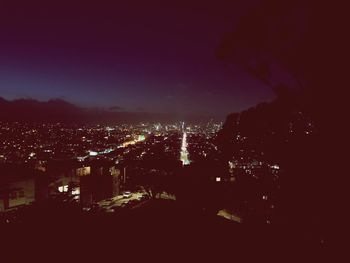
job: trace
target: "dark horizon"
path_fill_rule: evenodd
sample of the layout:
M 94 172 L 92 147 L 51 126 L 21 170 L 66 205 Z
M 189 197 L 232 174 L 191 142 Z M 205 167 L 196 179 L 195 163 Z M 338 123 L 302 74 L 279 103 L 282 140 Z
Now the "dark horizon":
M 41 101 L 29 98 L 17 99 L 11 101 L 5 99 L 0 96 L 0 121 L 11 122 L 15 121 L 36 122 L 54 122 L 86 124 L 115 124 L 128 123 L 151 122 L 170 123 L 168 122 L 184 121 L 194 123 L 204 123 L 212 120 L 215 121 L 224 121 L 227 115 L 205 115 L 186 113 L 170 112 L 158 113 L 160 112 L 134 111 L 127 111 L 119 107 L 108 107 L 110 108 L 97 107 L 83 108 L 62 99 L 51 99 L 47 101 Z

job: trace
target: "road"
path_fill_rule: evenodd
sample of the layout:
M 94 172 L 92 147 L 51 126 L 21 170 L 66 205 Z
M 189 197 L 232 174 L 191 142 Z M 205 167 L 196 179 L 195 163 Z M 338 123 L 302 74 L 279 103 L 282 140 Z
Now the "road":
M 133 200 L 137 200 L 144 195 L 148 193 L 144 192 L 134 192 L 130 198 L 123 198 L 123 195 L 119 195 L 112 198 L 106 199 L 101 201 L 97 203 L 99 207 L 108 212 L 112 212 L 112 208 L 117 206 L 121 207 L 121 205 L 125 202 Z M 157 198 L 161 199 L 176 200 L 176 196 L 168 194 L 164 192 L 157 196 Z M 131 207 L 130 206 L 131 209 L 140 207 L 144 204 L 150 200 L 148 199 L 146 200 L 140 201 L 136 203 Z
M 189 155 L 187 148 L 187 134 L 185 131 L 183 132 L 182 143 L 180 156 L 180 160 L 181 160 L 183 165 L 187 165 L 190 164 L 190 160 L 188 158 L 188 153 Z
M 99 202 L 98 201 L 98 205 L 102 208 L 107 211 L 111 209 L 116 206 L 120 206 L 125 202 L 133 200 L 136 200 L 146 193 L 142 192 L 136 192 L 131 194 L 133 195 L 129 198 L 124 198 L 123 195 L 118 195 L 112 198 L 106 199 Z M 137 205 L 136 203 L 135 205 Z
M 240 223 L 242 222 L 242 218 L 235 214 L 224 209 L 222 210 L 220 210 L 217 215 L 227 219 L 233 221 Z

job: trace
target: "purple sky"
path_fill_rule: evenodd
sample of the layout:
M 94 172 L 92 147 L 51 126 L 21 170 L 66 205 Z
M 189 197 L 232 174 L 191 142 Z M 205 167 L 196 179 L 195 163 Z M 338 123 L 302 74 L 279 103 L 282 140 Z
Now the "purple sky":
M 262 101 L 271 100 L 274 96 L 271 90 L 245 74 L 230 71 L 216 58 L 215 53 L 224 34 L 232 30 L 237 20 L 250 7 L 242 1 L 230 1 L 231 5 L 216 3 L 215 7 L 204 3 L 200 5 L 191 4 L 179 5 L 174 0 L 172 5 L 152 4 L 148 1 L 114 1 L 109 3 L 102 1 L 95 1 L 95 5 L 77 1 L 55 4 L 45 1 L 41 3 L 24 0 L 22 5 L 15 1 L 0 1 L 0 96 L 9 99 L 28 97 L 43 100 L 54 98 L 63 98 L 78 105 L 103 107 L 118 106 L 129 111 L 142 110 L 156 112 L 185 112 L 218 114 L 222 115 L 247 108 Z

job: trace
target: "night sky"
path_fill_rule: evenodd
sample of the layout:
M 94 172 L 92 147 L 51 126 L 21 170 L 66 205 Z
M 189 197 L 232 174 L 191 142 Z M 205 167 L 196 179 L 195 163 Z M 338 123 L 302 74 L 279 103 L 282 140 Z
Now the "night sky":
M 179 4 L 175 1 L 161 1 L 166 4 L 152 4 L 147 1 L 115 1 L 108 3 L 99 0 L 92 4 L 76 1 L 54 4 L 49 1 L 42 2 L 24 1 L 20 4 L 16 1 L 0 1 L 0 96 L 7 99 L 30 98 L 41 100 L 60 98 L 84 107 L 118 107 L 126 111 L 171 112 L 226 115 L 231 112 L 242 110 L 261 102 L 271 100 L 274 96 L 272 91 L 239 70 L 228 69 L 216 56 L 216 52 L 225 33 L 232 31 L 240 16 L 246 12 L 254 3 L 247 4 L 242 1 L 230 1 L 230 5 L 212 1 L 216 5 L 204 4 Z

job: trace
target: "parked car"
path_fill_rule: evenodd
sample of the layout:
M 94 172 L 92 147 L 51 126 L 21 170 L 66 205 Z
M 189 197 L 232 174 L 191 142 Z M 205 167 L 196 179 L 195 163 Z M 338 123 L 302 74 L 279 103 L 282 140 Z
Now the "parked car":
M 133 194 L 129 191 L 127 191 L 123 193 L 123 198 L 130 198 L 132 195 Z

